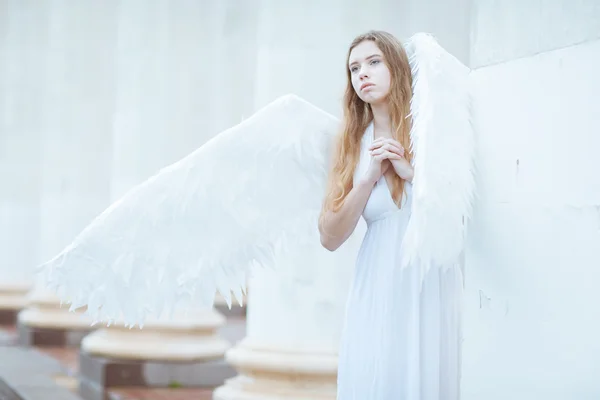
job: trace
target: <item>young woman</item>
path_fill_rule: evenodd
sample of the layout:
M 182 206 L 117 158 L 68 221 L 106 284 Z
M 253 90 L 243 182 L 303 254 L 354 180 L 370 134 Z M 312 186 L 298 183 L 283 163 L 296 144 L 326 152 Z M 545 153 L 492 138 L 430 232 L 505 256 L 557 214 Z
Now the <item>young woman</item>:
M 333 252 L 349 238 L 362 215 L 368 227 L 357 259 L 352 287 L 349 296 L 339 356 L 338 400 L 451 400 L 459 397 L 460 341 L 459 302 L 462 280 L 460 267 L 444 270 L 431 268 L 423 278 L 417 265 L 400 268 L 403 237 L 411 217 L 413 168 L 410 148 L 412 81 L 411 68 L 403 45 L 394 37 L 386 32 L 372 31 L 356 38 L 350 46 L 347 59 L 347 87 L 344 100 L 344 124 L 337 146 L 329 181 L 329 186 L 319 223 L 322 245 Z

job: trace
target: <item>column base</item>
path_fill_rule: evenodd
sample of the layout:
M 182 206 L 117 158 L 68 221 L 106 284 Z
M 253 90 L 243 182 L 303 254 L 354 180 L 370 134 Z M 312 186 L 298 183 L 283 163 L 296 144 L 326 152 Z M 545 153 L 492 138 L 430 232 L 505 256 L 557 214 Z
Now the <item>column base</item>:
M 66 309 L 57 306 L 56 308 L 34 307 L 23 310 L 17 316 L 18 344 L 25 346 L 57 346 L 78 347 L 85 336 L 96 328 L 91 326 L 91 320 L 79 312 L 70 312 Z
M 230 343 L 213 333 L 197 331 L 180 332 L 164 330 L 154 330 L 150 327 L 144 327 L 141 331 L 138 327 L 130 329 L 126 328 L 111 327 L 99 329 L 85 337 L 81 344 L 82 349 L 91 355 L 110 358 L 128 360 L 155 360 L 173 362 L 191 362 L 202 360 L 222 359 L 226 351 L 231 347 Z
M 247 340 L 243 340 L 239 345 L 227 352 L 226 357 L 227 361 L 234 366 L 240 375 L 226 381 L 225 385 L 216 389 L 213 395 L 213 400 L 335 400 L 337 384 L 337 357 L 333 354 L 315 354 L 277 349 L 254 345 Z
M 90 334 L 82 341 L 80 354 L 79 393 L 86 400 L 104 400 L 109 388 L 120 387 L 203 387 L 214 388 L 235 375 L 235 370 L 224 361 L 224 354 L 232 345 L 217 334 L 217 329 L 225 323 L 225 318 L 213 310 L 186 317 L 181 317 L 166 321 L 153 321 L 145 324 L 143 329 L 135 328 L 130 329 L 117 325 L 100 329 Z
M 213 388 L 221 384 L 227 379 L 235 376 L 235 370 L 222 359 L 208 360 L 202 360 L 194 362 L 176 362 L 145 360 L 128 360 L 108 358 L 92 355 L 82 350 L 79 359 L 79 395 L 86 400 L 105 400 L 108 395 L 108 391 L 116 387 L 169 387 L 173 388 L 188 387 L 202 387 Z
M 17 328 L 17 332 L 18 336 L 17 341 L 20 346 L 53 347 L 78 347 L 83 339 L 90 331 L 75 331 L 63 329 L 41 328 L 37 328 L 28 326 L 18 323 Z
M 13 309 L 0 309 L 0 326 L 15 326 L 17 321 L 17 317 L 19 310 Z
M 94 329 L 91 317 L 83 314 L 85 308 L 83 307 L 75 311 L 69 311 L 70 305 L 61 305 L 59 298 L 53 293 L 37 285 L 28 295 L 26 308 L 19 312 L 17 319 L 17 326 L 19 334 L 19 341 L 20 345 L 43 346 L 78 346 L 85 335 Z
M 21 309 L 25 307 L 27 303 L 27 294 L 30 288 L 29 286 L 21 285 L 4 285 L 0 287 L 0 326 L 6 325 L 7 326 L 12 326 L 16 325 L 17 319 L 17 315 Z

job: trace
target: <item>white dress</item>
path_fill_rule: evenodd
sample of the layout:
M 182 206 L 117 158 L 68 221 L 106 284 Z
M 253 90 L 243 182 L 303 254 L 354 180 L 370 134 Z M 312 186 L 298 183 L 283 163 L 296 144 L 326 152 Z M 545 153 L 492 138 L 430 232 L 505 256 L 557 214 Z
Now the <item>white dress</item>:
M 373 189 L 362 215 L 368 227 L 357 258 L 354 275 L 347 304 L 345 322 L 341 340 L 338 371 L 338 400 L 459 400 L 460 362 L 460 302 L 462 291 L 462 274 L 459 268 L 444 272 L 433 267 L 426 276 L 421 289 L 417 267 L 398 268 L 401 244 L 411 213 L 412 185 L 407 182 L 403 206 L 399 209 L 394 203 L 383 176 Z M 363 135 L 360 161 L 355 174 L 355 182 L 367 171 L 370 159 L 367 148 L 373 139 L 372 123 Z

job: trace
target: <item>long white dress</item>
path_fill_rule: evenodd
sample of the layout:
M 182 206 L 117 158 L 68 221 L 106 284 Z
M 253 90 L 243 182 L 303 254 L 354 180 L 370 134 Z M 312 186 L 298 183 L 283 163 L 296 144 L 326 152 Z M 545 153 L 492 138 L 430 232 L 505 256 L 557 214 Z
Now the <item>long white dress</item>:
M 411 215 L 412 185 L 407 182 L 403 206 L 399 208 L 394 204 L 386 181 L 383 176 L 373 189 L 362 215 L 368 227 L 357 258 L 354 275 L 347 304 L 345 323 L 340 346 L 338 374 L 338 400 L 458 400 L 460 390 L 460 302 L 463 282 L 460 267 L 444 272 L 434 267 L 429 271 L 421 285 L 417 267 L 399 268 L 401 242 Z M 360 161 L 355 174 L 355 182 L 366 172 L 370 161 L 368 147 L 374 137 L 372 123 L 363 135 Z

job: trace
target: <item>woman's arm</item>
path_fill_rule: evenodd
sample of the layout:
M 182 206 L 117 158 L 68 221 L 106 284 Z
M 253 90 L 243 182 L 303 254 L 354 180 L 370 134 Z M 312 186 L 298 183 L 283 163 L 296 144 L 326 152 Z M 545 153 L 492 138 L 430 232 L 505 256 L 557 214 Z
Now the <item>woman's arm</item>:
M 401 178 L 411 183 L 413 179 L 414 175 L 414 170 L 410 163 L 404 158 L 401 160 L 391 160 L 393 168 L 396 174 Z
M 340 247 L 349 237 L 354 230 L 365 207 L 374 186 L 381 177 L 391 166 L 390 161 L 401 157 L 386 150 L 382 150 L 371 156 L 369 167 L 360 180 L 352 188 L 344 200 L 343 204 L 337 212 L 327 211 L 322 214 L 319 220 L 319 228 L 322 245 L 328 250 L 333 251 Z
M 334 251 L 342 245 L 350 236 L 356 227 L 374 186 L 376 182 L 368 177 L 364 177 L 350 190 L 341 207 L 337 212 L 327 211 L 322 214 L 319 220 L 319 228 L 321 240 L 321 244 L 329 251 Z

